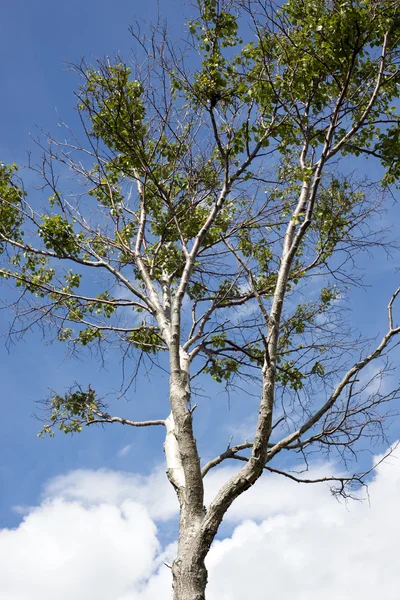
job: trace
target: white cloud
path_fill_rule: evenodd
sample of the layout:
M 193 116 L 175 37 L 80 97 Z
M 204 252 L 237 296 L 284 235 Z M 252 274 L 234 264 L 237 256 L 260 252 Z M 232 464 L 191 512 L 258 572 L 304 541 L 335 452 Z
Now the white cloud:
M 393 600 L 398 598 L 400 520 L 398 514 L 400 491 L 400 460 L 390 456 L 387 462 L 378 466 L 375 478 L 370 487 L 370 503 L 350 502 L 346 506 L 333 499 L 324 485 L 300 485 L 275 476 L 270 476 L 261 481 L 237 502 L 225 519 L 233 528 L 230 536 L 215 543 L 208 558 L 209 574 L 208 600 L 241 600 L 246 597 L 312 600 L 322 597 L 326 600 L 374 600 L 378 597 Z M 161 548 L 156 523 L 160 526 L 176 514 L 176 499 L 161 469 L 146 477 L 119 472 L 79 470 L 52 480 L 45 488 L 41 505 L 27 509 L 24 519 L 15 530 L 0 529 L 0 600 L 88 600 L 166 600 L 170 598 L 170 570 L 162 563 L 174 560 L 175 544 Z M 235 467 L 226 467 L 207 476 L 210 496 Z M 314 474 L 322 473 L 323 465 L 314 468 Z
M 122 597 L 129 587 L 137 585 L 145 578 L 150 577 L 159 547 L 155 525 L 144 507 L 132 501 L 125 501 L 118 507 L 108 504 L 86 507 L 79 503 L 55 498 L 32 510 L 16 530 L 1 530 L 0 535 L 0 596 L 2 600 L 46 600 L 51 598 L 85 600 L 92 597 L 101 600 Z
M 126 500 L 134 501 L 144 506 L 153 520 L 168 520 L 176 513 L 177 509 L 176 495 L 168 482 L 163 469 L 158 469 L 148 476 L 144 476 L 121 471 L 111 471 L 102 469 L 97 471 L 85 470 L 77 470 L 53 479 L 45 487 L 43 497 L 47 499 L 61 498 L 67 501 L 76 501 L 87 507 L 104 503 L 119 506 Z
M 260 480 L 234 503 L 224 518 L 224 522 L 238 523 L 244 520 L 253 519 L 258 521 L 272 517 L 278 514 L 290 515 L 299 513 L 324 503 L 328 505 L 336 505 L 337 501 L 332 497 L 326 484 L 316 484 L 302 485 L 288 480 L 278 474 L 272 474 Z M 206 503 L 209 503 L 222 484 L 241 467 L 226 467 L 217 471 L 211 471 L 206 480 Z M 310 478 L 317 478 L 331 474 L 338 474 L 332 466 L 327 468 L 322 464 L 313 468 L 305 475 Z
M 117 454 L 118 456 L 118 457 L 122 458 L 128 455 L 133 447 L 135 445 L 133 444 L 128 444 L 119 450 Z
M 322 597 L 326 600 L 374 599 L 378 597 L 393 600 L 398 598 L 398 572 L 400 565 L 398 542 L 400 535 L 400 523 L 398 517 L 398 506 L 400 494 L 400 461 L 390 458 L 387 464 L 379 466 L 376 479 L 370 486 L 370 503 L 349 503 L 346 507 L 337 503 L 331 503 L 327 497 L 300 507 L 299 511 L 288 515 L 284 507 L 282 512 L 258 524 L 252 521 L 247 521 L 237 526 L 231 538 L 215 543 L 209 559 L 209 568 L 216 576 L 210 578 L 209 600 L 230 600 L 245 597 L 278 597 L 282 600 L 294 598 L 298 600 L 316 600 Z M 247 574 L 246 580 L 231 575 L 239 572 Z

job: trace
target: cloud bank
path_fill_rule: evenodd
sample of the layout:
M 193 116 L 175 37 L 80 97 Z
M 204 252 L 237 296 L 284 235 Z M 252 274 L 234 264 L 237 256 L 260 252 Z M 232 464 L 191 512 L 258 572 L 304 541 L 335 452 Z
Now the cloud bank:
M 386 463 L 379 465 L 369 491 L 370 502 L 351 502 L 346 505 L 336 502 L 324 485 L 300 485 L 275 476 L 266 478 L 244 495 L 226 517 L 229 530 L 226 538 L 215 541 L 208 559 L 209 575 L 208 600 L 241 600 L 246 597 L 306 600 L 351 600 L 374 600 L 378 597 L 393 600 L 398 598 L 400 520 L 398 515 L 400 494 L 400 460 L 391 455 Z M 0 529 L 0 600 L 88 600 L 166 600 L 170 598 L 170 572 L 163 562 L 173 560 L 175 547 L 173 543 L 164 547 L 166 530 L 173 531 L 176 512 L 176 499 L 161 469 L 146 477 L 122 472 L 78 470 L 50 481 L 45 488 L 40 504 L 26 509 L 22 522 L 16 529 Z M 208 480 L 208 496 L 232 473 L 231 467 L 210 473 Z

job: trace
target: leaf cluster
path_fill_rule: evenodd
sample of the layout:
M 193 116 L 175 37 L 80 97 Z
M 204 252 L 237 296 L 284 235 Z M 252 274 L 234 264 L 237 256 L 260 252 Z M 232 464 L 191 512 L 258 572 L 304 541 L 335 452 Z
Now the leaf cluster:
M 97 413 L 102 410 L 102 406 L 96 395 L 95 391 L 89 386 L 86 392 L 79 387 L 70 391 L 63 396 L 56 393 L 50 398 L 47 404 L 49 413 L 49 422 L 45 423 L 41 431 L 39 432 L 38 437 L 44 437 L 45 435 L 54 436 L 54 427 L 67 434 L 81 432 L 84 425 L 95 418 Z

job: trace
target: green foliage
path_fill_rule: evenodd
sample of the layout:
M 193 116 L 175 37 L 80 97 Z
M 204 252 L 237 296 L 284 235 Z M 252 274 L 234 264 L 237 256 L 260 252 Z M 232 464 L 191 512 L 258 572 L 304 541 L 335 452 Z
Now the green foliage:
M 0 166 L 0 253 L 4 250 L 5 244 L 2 240 L 3 236 L 20 242 L 22 238 L 22 233 L 19 229 L 23 222 L 23 213 L 21 209 L 21 203 L 26 193 L 17 186 L 13 181 L 13 176 L 17 170 L 16 165 L 5 165 L 1 163 Z
M 278 362 L 280 362 L 285 355 L 297 347 L 302 347 L 302 344 L 298 344 L 299 339 L 298 336 L 306 335 L 316 325 L 318 317 L 327 313 L 330 309 L 334 301 L 340 298 L 340 290 L 334 285 L 321 288 L 318 300 L 305 303 L 299 303 L 296 307 L 292 315 L 285 320 L 281 327 L 279 343 L 279 353 Z
M 318 311 L 320 314 L 326 311 L 331 305 L 334 300 L 340 299 L 340 292 L 334 284 L 333 286 L 326 287 L 321 289 L 320 296 L 321 304 Z
M 99 328 L 93 327 L 87 327 L 86 329 L 79 332 L 77 340 L 82 346 L 86 346 L 92 342 L 98 340 L 102 338 L 102 332 Z
M 62 256 L 66 254 L 74 256 L 79 255 L 80 247 L 79 243 L 83 236 L 76 236 L 73 230 L 73 226 L 68 220 L 57 214 L 58 215 L 46 216 L 43 217 L 43 223 L 38 232 L 39 236 L 44 240 L 44 244 L 47 250 L 53 251 L 57 254 Z
M 114 211 L 117 215 L 118 208 L 123 199 L 119 184 L 121 176 L 121 159 L 111 161 L 105 164 L 95 164 L 90 173 L 92 180 L 96 181 L 97 185 L 89 190 L 88 194 L 96 199 L 102 206 L 107 207 Z
M 377 136 L 371 137 L 368 144 L 368 148 L 372 147 L 375 154 L 380 157 L 382 165 L 385 167 L 386 171 L 385 176 L 382 183 L 387 186 L 394 184 L 398 187 L 398 182 L 400 178 L 400 163 L 399 159 L 400 151 L 400 132 L 398 124 L 396 125 L 389 127 L 383 132 L 377 131 Z
M 287 386 L 293 390 L 298 391 L 302 389 L 304 384 L 305 374 L 300 371 L 295 365 L 294 361 L 283 361 L 279 366 L 276 376 L 276 380 L 280 383 L 285 387 Z
M 311 374 L 316 374 L 322 377 L 324 376 L 325 372 L 325 368 L 322 363 L 316 361 L 311 370 Z
M 20 266 L 20 270 L 18 272 L 14 272 L 12 275 L 16 276 L 16 286 L 25 289 L 38 297 L 44 298 L 46 294 L 42 287 L 52 282 L 55 275 L 55 269 L 49 266 L 50 262 L 47 257 L 39 255 L 39 256 L 32 252 L 26 251 L 21 255 L 20 253 L 14 256 L 13 264 Z
M 45 423 L 41 431 L 39 432 L 38 437 L 44 437 L 46 434 L 53 438 L 55 427 L 67 434 L 81 432 L 84 425 L 96 418 L 96 415 L 102 408 L 101 404 L 96 397 L 95 391 L 89 386 L 86 392 L 79 388 L 71 391 L 62 396 L 56 393 L 50 398 L 48 403 L 49 411 L 49 423 Z
M 240 365 L 239 365 L 238 361 L 231 357 L 220 357 L 210 359 L 210 363 L 205 367 L 204 372 L 210 374 L 213 380 L 219 383 L 225 382 L 229 382 L 236 373 L 238 373 Z
M 239 231 L 239 240 L 238 247 L 246 258 L 252 258 L 256 260 L 259 267 L 260 273 L 262 275 L 268 274 L 270 270 L 270 264 L 273 257 L 272 249 L 266 242 L 265 237 L 261 236 L 258 229 L 255 233 L 258 234 L 258 239 L 253 236 L 250 228 Z
M 226 342 L 227 334 L 225 333 L 219 333 L 221 334 L 216 334 L 211 337 L 210 340 L 211 344 L 213 348 L 218 349 L 225 348 L 226 346 Z
M 188 285 L 187 292 L 187 294 L 191 300 L 197 300 L 203 297 L 207 293 L 208 289 L 206 285 L 199 281 L 194 281 Z
M 116 308 L 115 304 L 111 304 L 114 300 L 107 291 L 101 293 L 96 295 L 97 301 L 87 303 L 88 311 L 91 314 L 101 315 L 109 320 L 115 312 Z
M 189 30 L 198 42 L 200 51 L 203 57 L 202 68 L 195 76 L 191 90 L 187 92 L 188 97 L 194 99 L 196 103 L 207 104 L 212 108 L 221 103 L 229 102 L 237 91 L 238 72 L 234 61 L 228 59 L 224 54 L 224 49 L 236 47 L 242 41 L 238 34 L 238 23 L 235 15 L 223 10 L 218 10 L 216 3 L 211 0 L 207 0 L 199 4 L 199 8 L 201 15 L 201 20 L 189 22 Z M 181 87 L 173 77 L 173 83 L 177 88 Z
M 364 202 L 364 193 L 360 191 L 353 191 L 349 182 L 345 180 L 341 181 L 333 177 L 329 186 L 322 190 L 318 199 L 312 228 L 318 232 L 319 238 L 316 247 L 316 251 L 321 256 L 321 261 L 325 261 L 332 256 L 335 249 L 340 242 L 348 240 L 357 217 L 356 208 Z
M 127 339 L 134 347 L 148 354 L 157 354 L 160 350 L 164 349 L 163 341 L 157 328 L 147 326 L 144 321 L 138 329 L 128 334 Z
M 240 294 L 240 290 L 238 284 L 228 279 L 224 279 L 220 281 L 218 289 L 215 294 L 218 299 L 219 297 L 219 303 L 218 301 L 219 306 L 225 306 L 223 305 L 229 306 L 229 300 L 236 298 Z
M 142 100 L 143 88 L 142 83 L 130 79 L 131 70 L 121 62 L 114 65 L 108 63 L 97 69 L 91 67 L 86 74 L 86 84 L 81 88 L 80 101 L 78 107 L 83 113 L 87 112 L 91 120 L 93 136 L 101 138 L 108 147 L 125 154 L 130 153 L 132 158 L 132 164 L 136 165 L 140 164 L 141 144 L 146 132 L 146 126 L 144 122 L 145 112 L 145 107 Z
M 325 376 L 324 360 L 313 345 L 319 317 L 334 309 L 339 290 L 328 284 L 309 303 L 301 294 L 307 290 L 306 276 L 320 275 L 337 251 L 353 244 L 356 226 L 368 216 L 368 197 L 347 179 L 331 174 L 324 162 L 331 149 L 339 169 L 345 155 L 378 157 L 385 169 L 384 186 L 400 180 L 399 83 L 398 53 L 400 29 L 397 0 L 290 1 L 266 5 L 263 16 L 254 13 L 253 29 L 242 28 L 248 39 L 243 42 L 238 29 L 252 4 L 198 0 L 198 18 L 189 23 L 190 43 L 197 52 L 191 73 L 164 41 L 158 50 L 156 29 L 142 74 L 134 79 L 131 69 L 119 59 L 81 68 L 82 82 L 78 107 L 92 148 L 75 160 L 76 143 L 58 158 L 72 169 L 85 186 L 64 197 L 52 177 L 57 151 L 50 152 L 44 175 L 50 187 L 49 212 L 27 208 L 25 193 L 15 183 L 15 166 L 0 165 L 0 250 L 7 248 L 7 263 L 0 276 L 14 278 L 18 287 L 35 295 L 36 308 L 57 324 L 58 340 L 70 342 L 70 348 L 104 342 L 112 337 L 129 352 L 137 350 L 152 356 L 166 348 L 165 322 L 170 323 L 177 288 L 190 306 L 181 310 L 181 334 L 190 328 L 186 317 L 192 309 L 193 335 L 201 347 L 196 359 L 217 382 L 231 382 L 235 375 L 260 366 L 266 357 L 259 330 L 261 319 L 256 300 L 263 300 L 267 314 L 277 285 L 284 235 L 289 225 L 293 242 L 300 231 L 305 230 L 290 266 L 285 292 L 291 298 L 290 310 L 283 308 L 277 351 L 279 385 L 299 393 L 309 377 L 314 382 Z M 76 391 L 52 398 L 52 424 L 62 423 L 61 430 L 74 432 L 96 412 L 96 399 L 90 387 L 88 392 Z M 245 324 L 224 326 L 230 306 L 244 304 L 250 297 L 256 308 Z M 318 186 L 313 211 L 297 207 L 304 183 Z M 148 318 L 131 332 L 120 314 L 128 306 Z M 389 29 L 388 53 L 381 78 L 381 89 L 377 89 L 383 39 Z M 199 236 L 213 211 L 216 216 L 200 240 Z M 157 323 L 157 309 L 165 307 L 165 321 Z M 313 348 L 306 362 L 303 344 Z M 317 182 L 314 175 L 319 164 L 324 164 Z M 201 314 L 207 315 L 196 339 Z M 107 290 L 122 290 L 118 299 Z M 181 282 L 182 272 L 188 273 L 188 281 Z M 87 272 L 95 274 L 87 286 Z
M 153 261 L 153 270 L 156 276 L 161 278 L 163 274 L 168 276 L 173 274 L 175 279 L 181 275 L 185 262 L 184 254 L 177 244 L 173 244 L 172 242 L 166 242 L 159 250 L 155 261 Z
M 221 50 L 227 37 L 229 46 L 240 43 L 236 33 L 237 17 L 231 14 L 228 20 L 222 11 L 219 16 L 215 6 L 203 10 L 211 22 L 191 24 L 191 29 L 199 41 L 199 47 L 205 57 L 200 71 L 196 76 L 194 87 L 197 98 L 204 103 L 230 102 L 257 103 L 261 117 L 256 126 L 247 127 L 244 137 L 239 126 L 232 138 L 232 152 L 236 154 L 243 151 L 245 140 L 252 136 L 254 141 L 262 139 L 264 127 L 275 114 L 278 97 L 280 106 L 291 105 L 295 97 L 299 109 L 297 113 L 282 110 L 286 117 L 276 124 L 274 131 L 282 155 L 290 156 L 299 152 L 306 129 L 309 144 L 316 148 L 325 143 L 330 112 L 341 89 L 346 85 L 346 125 L 336 127 L 334 141 L 339 140 L 348 129 L 349 117 L 355 122 L 363 114 L 375 85 L 380 56 L 378 50 L 386 30 L 391 29 L 389 44 L 398 44 L 399 29 L 396 2 L 390 1 L 377 4 L 374 0 L 357 0 L 332 4 L 324 0 L 308 2 L 289 0 L 275 16 L 277 28 L 268 24 L 258 30 L 258 40 L 244 45 L 234 57 L 223 57 Z M 376 120 L 379 115 L 393 115 L 397 112 L 395 102 L 398 92 L 398 78 L 395 52 L 387 58 L 385 92 L 380 94 L 364 125 L 357 133 L 354 144 L 348 144 L 344 151 L 359 154 L 361 148 L 369 148 L 382 156 L 382 162 L 388 169 L 387 182 L 393 182 L 397 177 L 397 160 L 399 145 L 397 124 L 382 130 Z M 228 33 L 223 29 L 227 22 Z

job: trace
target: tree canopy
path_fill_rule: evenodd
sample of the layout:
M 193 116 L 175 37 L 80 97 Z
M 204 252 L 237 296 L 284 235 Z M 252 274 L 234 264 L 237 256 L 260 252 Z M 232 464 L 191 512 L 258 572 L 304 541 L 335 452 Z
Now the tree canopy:
M 202 600 L 206 582 L 205 557 L 228 507 L 266 471 L 281 473 L 301 482 L 308 479 L 287 474 L 278 461 L 281 450 L 291 450 L 303 458 L 305 466 L 310 451 L 339 452 L 343 457 L 359 448 L 360 439 L 384 435 L 384 415 L 393 413 L 389 401 L 398 398 L 398 387 L 372 386 L 361 374 L 372 361 L 386 358 L 400 330 L 392 310 L 399 288 L 388 301 L 388 329 L 380 341 L 364 340 L 354 331 L 340 300 L 354 286 L 363 284 L 358 272 L 365 252 L 396 251 L 396 242 L 380 217 L 398 186 L 400 145 L 398 108 L 400 16 L 398 0 L 288 1 L 281 5 L 262 1 L 200 0 L 193 9 L 194 17 L 187 23 L 187 40 L 176 46 L 162 23 L 150 28 L 145 36 L 132 28 L 137 54 L 129 64 L 120 57 L 72 66 L 81 79 L 76 101 L 82 132 L 75 134 L 65 125 L 67 138 L 61 142 L 48 134 L 41 162 L 30 166 L 43 179 L 43 206 L 25 189 L 14 164 L 0 166 L 0 240 L 3 264 L 0 274 L 20 291 L 12 332 L 19 333 L 33 326 L 44 326 L 72 348 L 116 346 L 137 378 L 143 363 L 168 365 L 170 376 L 169 403 L 158 420 L 138 421 L 112 415 L 94 387 L 58 391 L 47 400 L 48 416 L 40 435 L 81 431 L 86 424 L 122 422 L 133 426 L 166 426 L 167 475 L 177 492 L 181 511 L 179 549 L 173 568 L 175 599 Z M 210 376 L 229 391 L 246 383 L 261 396 L 253 438 L 221 449 L 221 455 L 201 463 L 193 431 L 196 413 L 191 391 L 195 382 Z M 237 474 L 221 489 L 209 507 L 204 508 L 203 476 L 227 458 L 240 460 Z M 346 495 L 349 485 L 363 483 L 367 473 L 350 473 L 348 477 L 332 478 L 338 492 Z M 366 158 L 379 164 L 379 181 L 369 177 L 365 167 Z M 382 361 L 375 376 L 380 380 L 389 363 Z

